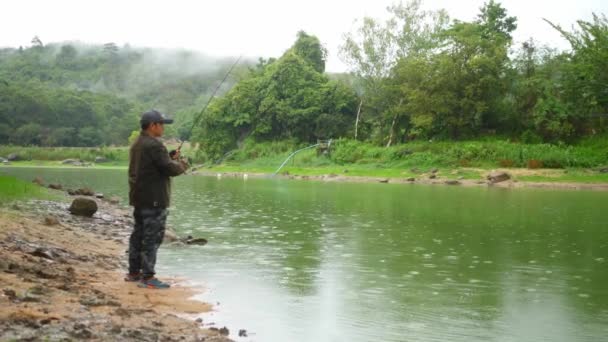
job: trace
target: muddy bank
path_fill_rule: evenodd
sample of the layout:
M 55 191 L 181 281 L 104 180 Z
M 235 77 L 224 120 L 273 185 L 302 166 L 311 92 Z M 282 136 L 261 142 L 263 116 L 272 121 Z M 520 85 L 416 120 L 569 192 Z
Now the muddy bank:
M 199 169 L 191 174 L 205 176 L 211 176 L 219 178 L 269 178 L 312 181 L 335 182 L 372 183 L 413 184 L 436 185 L 459 186 L 480 186 L 485 187 L 490 186 L 504 188 L 536 188 L 578 190 L 608 191 L 608 183 L 590 183 L 568 182 L 537 182 L 521 181 L 511 178 L 507 180 L 499 182 L 494 182 L 490 181 L 486 178 L 472 179 L 455 178 L 453 174 L 446 175 L 441 173 L 441 169 L 437 173 L 430 172 L 418 174 L 414 177 L 383 177 L 361 176 L 352 176 L 332 174 L 309 176 L 311 175 L 294 175 L 286 173 L 278 174 L 274 176 L 270 174 L 239 172 L 216 172 Z M 509 176 L 520 171 L 514 170 L 504 170 Z
M 0 208 L 0 320 L 0 340 L 48 341 L 71 340 L 114 341 L 231 341 L 220 335 L 219 329 L 209 330 L 207 322 L 195 321 L 196 315 L 212 310 L 210 305 L 189 299 L 202 289 L 194 289 L 183 285 L 183 280 L 161 278 L 173 284 L 170 290 L 152 290 L 140 288 L 134 283 L 125 283 L 123 277 L 126 267 L 126 245 L 132 224 L 130 211 L 100 199 L 96 199 L 99 209 L 92 218 L 73 216 L 68 212 L 69 202 L 30 201 Z

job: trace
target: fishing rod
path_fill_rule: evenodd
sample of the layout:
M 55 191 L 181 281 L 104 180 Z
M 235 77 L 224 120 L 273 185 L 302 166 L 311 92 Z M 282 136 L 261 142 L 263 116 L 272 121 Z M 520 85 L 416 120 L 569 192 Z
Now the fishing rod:
M 241 59 L 243 55 L 240 55 L 237 59 L 232 65 L 222 80 L 217 86 L 213 92 L 209 99 L 199 114 L 195 116 L 191 127 L 188 132 L 187 137 L 190 137 L 194 128 L 198 123 L 200 119 L 208 107 L 218 91 L 227 79 Z M 170 152 L 170 156 L 173 157 L 177 152 L 181 151 L 184 141 L 182 140 L 179 145 L 177 149 Z

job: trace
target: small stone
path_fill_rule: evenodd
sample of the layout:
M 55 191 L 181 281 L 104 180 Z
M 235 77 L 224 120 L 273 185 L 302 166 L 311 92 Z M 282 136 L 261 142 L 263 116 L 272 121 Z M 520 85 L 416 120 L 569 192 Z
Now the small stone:
M 461 183 L 457 180 L 446 180 L 445 183 L 447 185 L 460 185 Z
M 434 174 L 438 172 L 438 169 L 437 168 L 433 168 L 430 172 Z
M 115 196 L 111 197 L 110 197 L 108 201 L 110 201 L 108 202 L 115 205 L 120 203 L 120 198 Z
M 229 335 L 229 329 L 227 327 L 223 327 L 219 329 L 219 331 L 220 335 L 227 336 Z
M 413 177 L 409 177 L 411 178 L 407 178 L 406 181 L 410 182 L 414 182 L 416 179 Z
M 238 333 L 238 336 L 241 337 L 247 337 L 248 335 L 247 336 L 247 331 L 244 329 L 240 329 Z
M 56 190 L 62 190 L 63 188 L 61 184 L 50 184 L 49 183 L 48 188 Z
M 382 179 L 378 181 L 381 183 L 388 183 L 389 181 L 389 179 L 387 178 L 386 179 Z
M 203 319 L 199 317 L 199 318 L 196 319 L 195 322 L 201 324 L 203 323 Z
M 493 171 L 486 177 L 492 184 L 502 182 L 510 179 L 511 177 L 508 173 L 500 171 Z
M 105 198 L 103 197 L 105 196 L 101 193 L 95 193 L 95 197 L 99 199 Z
M 48 226 L 52 226 L 57 225 L 60 223 L 57 217 L 50 215 L 48 215 L 44 217 L 44 224 Z
M 44 185 L 44 181 L 41 177 L 37 176 L 39 177 L 35 177 L 32 181 L 32 183 L 34 183 L 40 186 L 43 186 Z
M 436 174 L 431 174 L 430 176 L 429 174 L 429 179 L 436 179 L 437 178 Z

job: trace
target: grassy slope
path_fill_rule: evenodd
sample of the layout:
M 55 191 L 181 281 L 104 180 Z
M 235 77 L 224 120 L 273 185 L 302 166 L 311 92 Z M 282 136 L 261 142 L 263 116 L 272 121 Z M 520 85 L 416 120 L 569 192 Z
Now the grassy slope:
M 10 176 L 0 175 L 0 204 L 4 204 L 15 200 L 34 199 L 54 199 L 56 196 L 46 189 L 35 184 L 26 182 Z

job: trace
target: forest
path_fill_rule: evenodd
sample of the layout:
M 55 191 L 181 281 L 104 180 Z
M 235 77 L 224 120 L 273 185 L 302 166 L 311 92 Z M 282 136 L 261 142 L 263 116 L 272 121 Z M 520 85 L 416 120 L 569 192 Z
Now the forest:
M 569 43 L 570 48 L 564 51 L 543 45 L 531 38 L 523 43 L 514 43 L 512 35 L 517 28 L 517 18 L 510 15 L 500 3 L 492 0 L 485 3 L 473 21 L 454 20 L 444 11 L 424 11 L 420 0 L 389 6 L 387 19 L 362 18 L 354 30 L 346 33 L 339 54 L 349 67 L 350 73 L 332 74 L 325 71 L 327 52 L 320 39 L 303 31 L 298 32 L 294 43 L 281 57 L 242 62 L 198 123 L 191 138 L 188 133 L 193 120 L 235 58 L 213 58 L 189 51 L 163 51 L 115 45 L 89 46 L 78 43 L 45 44 L 36 36 L 30 47 L 0 49 L 0 144 L 52 146 L 95 146 L 124 145 L 137 126 L 137 117 L 144 109 L 155 108 L 173 115 L 177 122 L 168 132 L 169 136 L 198 142 L 205 156 L 217 158 L 247 142 L 256 143 L 279 141 L 310 143 L 322 139 L 352 139 L 384 147 L 416 141 L 455 141 L 494 138 L 529 144 L 541 143 L 574 145 L 588 137 L 601 137 L 605 133 L 608 108 L 608 21 L 605 15 L 594 14 L 591 21 L 579 20 L 573 28 L 563 28 L 545 19 Z

